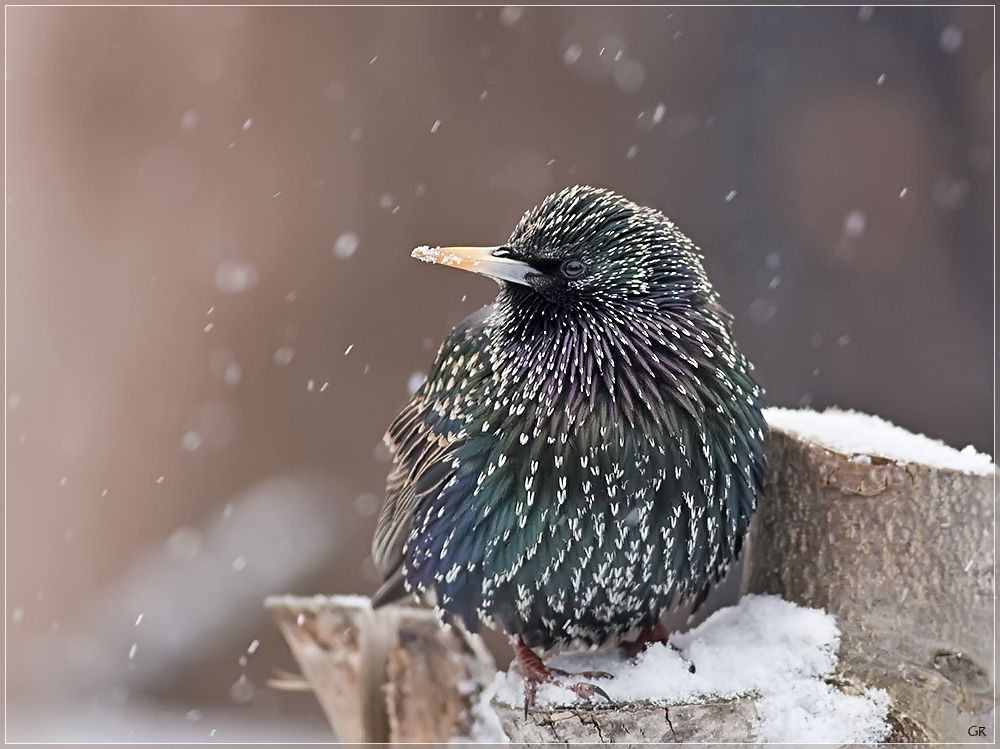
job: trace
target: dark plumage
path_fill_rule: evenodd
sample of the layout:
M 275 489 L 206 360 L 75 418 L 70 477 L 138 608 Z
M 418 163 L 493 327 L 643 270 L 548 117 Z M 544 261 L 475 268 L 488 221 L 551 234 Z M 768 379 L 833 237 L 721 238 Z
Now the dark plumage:
M 411 591 L 434 602 L 447 621 L 459 620 L 473 632 L 483 623 L 497 625 L 529 647 L 547 648 L 577 639 L 596 644 L 654 624 L 672 604 L 701 599 L 739 552 L 764 477 L 762 395 L 731 335 L 731 321 L 705 274 L 698 248 L 658 211 L 638 206 L 607 190 L 575 186 L 555 194 L 524 215 L 508 241 L 498 248 L 418 248 L 414 256 L 491 275 L 501 283 L 497 300 L 465 320 L 448 335 L 426 380 L 385 435 L 395 459 L 373 545 L 373 558 L 387 581 L 374 600 L 380 604 Z

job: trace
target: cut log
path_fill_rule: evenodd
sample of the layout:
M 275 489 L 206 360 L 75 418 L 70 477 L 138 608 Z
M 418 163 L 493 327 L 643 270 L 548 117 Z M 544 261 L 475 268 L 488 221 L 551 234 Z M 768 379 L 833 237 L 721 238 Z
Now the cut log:
M 993 617 L 994 521 L 994 474 L 968 472 L 828 449 L 783 431 L 780 419 L 771 419 L 772 432 L 767 445 L 768 471 L 765 494 L 752 521 L 743 590 L 776 594 L 789 601 L 835 614 L 842 634 L 839 652 L 840 671 L 847 681 L 887 690 L 893 701 L 897 733 L 904 740 L 968 742 L 972 726 L 987 726 L 993 739 L 994 676 L 992 672 L 995 624 Z
M 441 625 L 434 611 L 407 606 L 385 606 L 373 611 L 368 598 L 358 596 L 308 597 L 275 596 L 264 602 L 280 629 L 339 739 L 346 742 L 442 743 L 467 730 L 471 706 L 495 671 L 494 661 L 480 639 L 459 629 Z M 279 688 L 293 680 L 285 679 L 275 683 Z

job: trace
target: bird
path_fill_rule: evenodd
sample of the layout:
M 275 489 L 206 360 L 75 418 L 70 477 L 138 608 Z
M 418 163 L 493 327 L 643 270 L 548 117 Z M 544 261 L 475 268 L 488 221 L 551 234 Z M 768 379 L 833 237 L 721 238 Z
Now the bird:
M 477 633 L 481 627 L 500 628 L 510 639 L 524 681 L 526 716 L 539 683 L 560 681 L 584 697 L 608 694 L 592 681 L 608 676 L 600 672 L 568 673 L 545 665 L 543 655 L 555 648 L 620 642 L 636 632 L 639 648 L 668 638 L 660 617 L 679 604 L 699 605 L 739 555 L 765 477 L 763 391 L 733 337 L 733 321 L 708 278 L 700 249 L 664 214 L 604 188 L 576 185 L 555 192 L 523 215 L 507 241 L 495 247 L 419 247 L 411 252 L 416 259 L 484 274 L 500 284 L 496 300 L 468 317 L 447 335 L 423 383 L 384 435 L 392 458 L 384 502 L 372 541 L 372 558 L 384 581 L 372 599 L 374 607 L 409 597 L 433 606 L 444 621 Z

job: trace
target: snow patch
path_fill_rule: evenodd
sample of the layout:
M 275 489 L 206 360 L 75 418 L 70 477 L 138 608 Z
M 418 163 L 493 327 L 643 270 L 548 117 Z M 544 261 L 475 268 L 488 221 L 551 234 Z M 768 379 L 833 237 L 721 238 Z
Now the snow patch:
M 991 456 L 979 453 L 970 445 L 960 451 L 943 443 L 920 434 L 915 434 L 875 416 L 848 410 L 828 409 L 823 412 L 801 409 L 767 408 L 764 412 L 766 420 L 772 428 L 797 437 L 819 447 L 850 457 L 858 462 L 864 462 L 863 456 L 884 458 L 902 465 L 912 463 L 977 475 L 994 475 L 995 466 Z
M 867 743 L 884 739 L 890 731 L 886 718 L 890 698 L 883 690 L 872 690 L 861 696 L 846 695 L 824 680 L 834 674 L 840 634 L 833 616 L 820 610 L 800 607 L 774 596 L 747 595 L 737 605 L 717 611 L 696 629 L 671 637 L 671 647 L 657 643 L 630 662 L 616 649 L 560 654 L 547 659 L 546 664 L 572 672 L 596 670 L 610 673 L 612 678 L 595 681 L 614 702 L 644 702 L 662 705 L 687 704 L 749 696 L 757 696 L 756 740 L 766 742 Z M 513 670 L 498 674 L 492 686 L 498 701 L 516 707 L 523 704 L 523 678 Z M 570 690 L 554 684 L 543 684 L 537 689 L 536 706 L 565 706 L 580 703 L 580 698 Z
M 495 694 L 499 679 L 495 679 L 492 683 L 486 686 L 472 705 L 469 711 L 469 724 L 468 735 L 453 737 L 450 743 L 457 744 L 510 744 L 509 739 L 503 730 L 499 718 L 491 706 L 491 702 Z M 478 684 L 473 687 L 478 689 Z

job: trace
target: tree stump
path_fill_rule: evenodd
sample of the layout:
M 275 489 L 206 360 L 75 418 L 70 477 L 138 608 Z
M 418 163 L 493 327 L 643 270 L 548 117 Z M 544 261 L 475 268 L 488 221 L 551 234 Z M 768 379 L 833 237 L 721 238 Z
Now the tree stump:
M 772 429 L 767 446 L 768 474 L 764 496 L 753 518 L 744 581 L 745 592 L 772 593 L 794 603 L 821 608 L 835 615 L 842 634 L 839 655 L 840 669 L 846 680 L 886 689 L 893 700 L 897 737 L 903 740 L 961 742 L 995 738 L 991 712 L 994 702 L 994 473 L 979 474 L 868 455 L 844 454 L 784 432 L 782 416 L 773 409 L 768 416 Z M 972 736 L 971 727 L 986 726 L 988 736 Z

